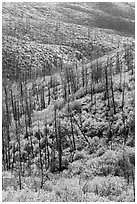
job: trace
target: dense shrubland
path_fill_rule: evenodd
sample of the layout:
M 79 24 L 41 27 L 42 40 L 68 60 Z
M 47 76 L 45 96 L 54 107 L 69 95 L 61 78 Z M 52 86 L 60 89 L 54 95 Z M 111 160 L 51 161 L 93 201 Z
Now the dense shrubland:
M 118 37 L 114 37 L 113 41 L 115 48 L 102 47 L 103 43 L 99 46 L 100 40 L 98 40 L 99 36 L 93 36 L 89 29 L 87 33 L 88 41 L 82 46 L 77 39 L 67 45 L 68 41 L 64 40 L 66 44 L 55 42 L 51 45 L 33 42 L 19 38 L 18 33 L 9 29 L 9 33 L 3 37 L 3 60 L 2 119 L 2 162 L 3 173 L 2 178 L 3 186 L 3 201 L 16 202 L 42 201 L 49 202 L 57 201 L 80 202 L 110 202 L 108 201 L 126 202 L 135 201 L 135 101 L 134 97 L 135 89 L 135 82 L 134 41 L 130 38 L 121 37 L 115 42 Z M 62 26 L 56 26 L 56 31 L 53 39 L 60 34 Z

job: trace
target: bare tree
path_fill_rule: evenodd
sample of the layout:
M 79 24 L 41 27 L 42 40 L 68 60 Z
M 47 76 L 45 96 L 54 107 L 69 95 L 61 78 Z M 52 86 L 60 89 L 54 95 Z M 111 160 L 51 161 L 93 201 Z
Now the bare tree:
M 112 65 L 110 61 L 110 71 L 111 85 L 112 98 L 113 104 L 114 114 L 116 114 L 116 110 L 115 101 L 114 95 L 113 82 L 113 76 Z
M 108 101 L 108 107 L 110 111 L 110 106 L 109 93 L 109 86 L 108 75 L 108 71 L 109 59 L 107 59 L 107 63 L 105 67 L 105 84 L 106 92 L 105 90 L 106 98 Z

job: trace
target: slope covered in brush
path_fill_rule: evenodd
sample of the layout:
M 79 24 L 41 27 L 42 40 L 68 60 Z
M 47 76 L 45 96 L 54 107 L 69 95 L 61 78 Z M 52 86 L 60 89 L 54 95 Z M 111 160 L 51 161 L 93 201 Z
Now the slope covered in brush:
M 101 202 L 127 202 L 135 200 L 135 98 L 135 55 L 134 28 L 134 4 L 126 3 L 38 3 L 3 3 L 3 10 L 2 67 L 3 71 L 2 106 L 2 136 L 3 196 L 3 201 L 35 201 L 82 202 L 86 201 Z
M 23 60 L 25 59 L 25 72 L 30 66 L 33 73 L 37 67 L 40 73 L 44 63 L 48 62 L 53 70 L 58 71 L 58 67 L 65 61 L 76 60 L 81 60 L 83 56 L 88 61 L 92 60 L 92 58 L 97 58 L 106 54 L 120 46 L 125 42 L 131 40 L 123 36 L 124 35 L 134 36 L 134 8 L 127 4 L 123 4 L 107 3 L 103 4 L 99 3 L 46 3 L 3 3 L 3 46 L 3 72 L 13 72 L 14 76 L 14 68 L 18 73 L 21 68 L 24 64 Z M 18 64 L 18 53 L 20 57 L 19 67 L 18 72 L 13 63 Z M 118 26 L 119 23 L 119 29 L 112 26 L 114 25 Z M 126 30 L 121 29 L 123 25 Z M 51 70 L 47 70 L 47 75 Z M 114 15 L 117 11 L 117 17 Z M 88 24 L 84 22 L 88 20 Z M 89 24 L 93 21 L 93 25 Z M 14 78 L 18 78 L 17 74 Z M 7 63 L 4 63 L 5 59 Z

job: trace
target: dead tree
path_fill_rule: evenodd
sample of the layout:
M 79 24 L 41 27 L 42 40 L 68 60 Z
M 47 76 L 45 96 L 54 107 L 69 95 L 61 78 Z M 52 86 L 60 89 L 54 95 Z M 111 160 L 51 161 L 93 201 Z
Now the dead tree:
M 22 171 L 21 156 L 21 151 L 20 136 L 20 131 L 19 133 L 20 125 L 19 110 L 19 101 L 17 100 L 14 101 L 15 105 L 15 111 L 14 115 L 15 113 L 14 117 L 16 132 L 16 138 L 18 146 L 18 157 L 19 155 L 18 160 L 19 160 L 18 163 L 19 180 L 19 187 L 21 191 L 22 188 L 22 183 L 21 178 L 22 180 L 21 176 L 22 178 Z
M 9 111 L 8 96 L 7 89 L 5 85 L 3 86 L 5 95 L 4 99 L 5 97 L 5 103 L 6 117 L 6 121 L 3 122 L 6 123 L 2 125 L 6 125 L 6 133 L 7 147 L 7 163 L 8 161 L 7 165 L 7 169 L 10 170 L 10 144 L 9 146 L 10 140 L 10 130 L 9 132 L 10 124 L 10 116 L 11 118 Z M 3 136 L 4 138 L 4 135 Z
M 109 58 L 108 60 L 107 58 L 107 63 L 105 67 L 105 85 L 106 91 L 105 91 L 107 102 L 108 100 L 108 107 L 110 111 L 110 106 L 109 93 L 109 87 L 108 74 Z
M 61 173 L 62 169 L 62 138 L 61 127 L 61 123 L 59 118 L 58 120 L 58 152 L 59 166 L 59 170 Z
M 111 62 L 110 63 L 110 71 L 111 85 L 112 98 L 113 104 L 114 114 L 116 114 L 116 110 L 115 101 L 114 95 L 113 82 L 113 74 Z

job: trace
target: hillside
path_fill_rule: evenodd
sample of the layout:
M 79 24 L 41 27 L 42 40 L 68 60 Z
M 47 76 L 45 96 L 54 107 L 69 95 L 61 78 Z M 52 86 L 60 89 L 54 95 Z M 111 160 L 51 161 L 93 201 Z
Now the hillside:
M 47 2 L 43 3 L 39 3 L 35 2 L 33 3 L 3 3 L 3 26 L 5 27 L 5 31 L 9 32 L 10 29 L 6 29 L 7 25 L 11 28 L 15 22 L 22 22 L 22 24 L 18 25 L 19 33 L 24 35 L 23 31 L 24 31 L 23 27 L 27 27 L 30 28 L 30 33 L 35 31 L 35 36 L 44 34 L 46 39 L 53 36 L 57 25 L 61 26 L 60 34 L 63 36 L 63 33 L 70 41 L 70 36 L 66 32 L 72 31 L 70 33 L 72 36 L 74 28 L 74 32 L 77 32 L 76 28 L 80 28 L 80 33 L 82 36 L 82 26 L 83 28 L 83 33 L 86 28 L 85 33 L 88 27 L 91 31 L 93 27 L 98 29 L 99 28 L 107 29 L 111 30 L 115 33 L 116 32 L 126 35 L 135 36 L 134 30 L 135 26 L 134 24 L 135 20 L 135 10 L 134 5 L 129 4 L 125 3 L 87 3 L 49 3 Z M 66 25 L 70 29 L 63 29 Z M 46 36 L 48 33 L 52 36 Z
M 77 3 L 29 3 L 25 4 L 19 3 L 3 3 L 3 10 L 2 8 L 3 16 L 3 57 L 6 57 L 6 66 L 9 67 L 2 70 L 8 74 L 9 70 L 11 72 L 9 68 L 14 63 L 12 58 L 17 58 L 16 52 L 17 54 L 18 52 L 21 58 L 27 58 L 26 67 L 30 66 L 31 61 L 35 62 L 31 66 L 32 71 L 36 65 L 40 68 L 43 66 L 40 61 L 48 60 L 52 68 L 56 69 L 54 65 L 59 61 L 60 64 L 62 60 L 68 61 L 73 58 L 81 58 L 82 55 L 85 59 L 90 61 L 92 57 L 96 58 L 108 53 L 130 39 L 125 37 L 129 36 L 134 37 L 134 7 L 126 4 L 117 4 L 105 3 L 103 7 L 101 3 L 83 3 L 85 4 Z M 74 57 L 77 52 L 79 53 L 78 56 Z M 114 15 L 117 11 L 117 17 Z M 7 54 L 10 58 L 7 59 Z
M 3 202 L 127 202 L 135 202 L 135 77 L 135 3 L 110 3 L 98 2 L 94 3 L 82 2 L 70 3 L 65 2 L 61 3 L 34 3 L 2 3 L 2 74 L 3 81 L 2 96 L 2 174 Z

